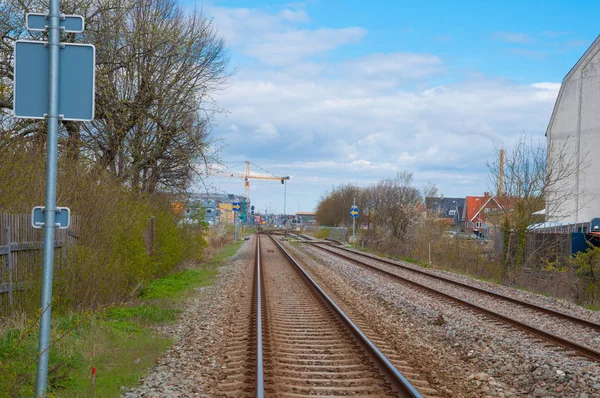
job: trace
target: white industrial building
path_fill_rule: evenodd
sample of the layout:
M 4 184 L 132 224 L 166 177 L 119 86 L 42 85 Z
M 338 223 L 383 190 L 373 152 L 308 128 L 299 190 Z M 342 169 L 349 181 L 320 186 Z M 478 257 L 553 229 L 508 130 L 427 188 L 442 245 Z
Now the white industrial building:
M 566 76 L 562 83 L 546 133 L 548 144 L 547 166 L 551 181 L 561 171 L 568 176 L 547 191 L 546 211 L 547 221 L 564 224 L 589 223 L 593 218 L 600 217 L 600 68 L 600 35 Z

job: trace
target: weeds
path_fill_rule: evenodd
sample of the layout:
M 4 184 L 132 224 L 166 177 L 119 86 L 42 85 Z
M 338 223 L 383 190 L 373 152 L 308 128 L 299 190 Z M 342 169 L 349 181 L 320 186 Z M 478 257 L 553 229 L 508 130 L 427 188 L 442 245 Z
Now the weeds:
M 137 299 L 129 306 L 119 306 L 93 312 L 72 312 L 57 316 L 52 321 L 48 379 L 48 394 L 55 397 L 90 397 L 90 378 L 92 366 L 97 369 L 95 396 L 102 397 L 120 396 L 123 386 L 135 385 L 142 375 L 171 344 L 171 339 L 154 332 L 153 327 L 173 323 L 182 310 L 182 302 L 195 288 L 212 283 L 218 267 L 235 253 L 241 244 L 228 246 L 206 264 L 204 268 L 186 270 L 150 282 L 140 292 Z M 0 334 L 0 397 L 34 396 L 37 359 L 38 323 L 22 317 L 17 317 L 4 325 L 6 329 Z

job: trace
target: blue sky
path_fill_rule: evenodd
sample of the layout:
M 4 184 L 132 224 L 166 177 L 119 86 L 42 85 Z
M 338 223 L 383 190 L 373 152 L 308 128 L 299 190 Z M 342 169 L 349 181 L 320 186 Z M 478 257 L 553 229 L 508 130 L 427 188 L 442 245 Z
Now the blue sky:
M 230 165 L 247 159 L 273 173 L 292 177 L 287 186 L 287 212 L 312 211 L 323 193 L 337 185 L 348 183 L 366 186 L 405 170 L 412 172 L 417 186 L 433 182 L 445 196 L 477 195 L 491 189 L 485 163 L 493 160 L 495 146 L 509 150 L 523 132 L 542 140 L 563 77 L 596 38 L 600 3 L 589 1 L 439 1 L 419 2 L 397 1 L 337 1 L 311 0 L 303 2 L 217 0 L 210 2 L 183 4 L 200 6 L 229 45 L 235 72 L 228 87 L 216 95 L 217 104 L 228 112 L 217 117 L 213 136 L 221 141 L 220 157 Z M 279 182 L 252 180 L 251 201 L 260 209 L 283 210 L 283 190 Z M 242 180 L 210 177 L 206 182 L 211 190 L 243 193 Z M 244 172 L 240 165 L 233 172 Z M 255 168 L 251 171 L 264 174 L 262 170 Z

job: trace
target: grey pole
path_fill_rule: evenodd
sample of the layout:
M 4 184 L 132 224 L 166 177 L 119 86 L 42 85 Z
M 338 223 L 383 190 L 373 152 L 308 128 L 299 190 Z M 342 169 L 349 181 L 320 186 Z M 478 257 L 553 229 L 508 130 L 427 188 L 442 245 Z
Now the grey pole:
M 38 351 L 39 355 L 36 382 L 36 397 L 46 397 L 50 334 L 53 269 L 55 224 L 57 164 L 57 156 L 58 114 L 59 94 L 58 90 L 59 78 L 60 21 L 60 0 L 50 0 L 49 7 L 49 95 L 48 124 L 46 174 L 46 192 L 44 238 L 44 248 L 42 277 L 41 310 L 40 329 Z
M 284 209 L 283 213 L 284 219 L 284 231 L 285 229 L 284 236 L 288 237 L 287 236 L 287 222 L 288 220 L 286 216 L 286 183 L 284 179 Z
M 356 217 L 353 216 L 352 218 L 353 220 L 353 242 L 351 243 L 355 244 L 355 223 Z M 356 208 L 355 196 L 353 199 L 353 207 Z

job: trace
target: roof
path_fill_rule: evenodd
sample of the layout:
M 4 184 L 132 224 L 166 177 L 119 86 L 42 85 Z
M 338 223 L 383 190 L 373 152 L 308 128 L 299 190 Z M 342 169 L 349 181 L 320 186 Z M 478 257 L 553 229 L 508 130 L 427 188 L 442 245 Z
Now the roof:
M 301 216 L 316 216 L 316 212 L 297 212 L 294 214 Z
M 439 213 L 442 217 L 447 218 L 455 218 L 455 216 L 449 214 L 449 210 L 458 210 L 458 215 L 462 214 L 462 212 L 465 202 L 465 198 L 459 198 L 443 197 L 439 198 L 435 197 L 426 197 L 425 200 L 426 208 L 435 212 Z
M 568 81 L 577 70 L 581 67 L 587 65 L 600 50 L 600 35 L 599 35 L 574 66 L 570 70 L 563 80 L 556 100 L 554 106 L 548 126 L 546 130 L 546 135 L 547 137 L 554 122 L 555 116 L 564 91 L 564 83 Z
M 487 205 L 491 202 L 495 203 L 498 208 L 503 209 L 503 206 L 498 202 L 494 196 L 467 196 L 466 199 L 467 203 L 467 207 L 466 218 L 472 223 L 475 219 Z

